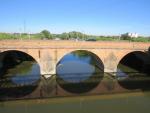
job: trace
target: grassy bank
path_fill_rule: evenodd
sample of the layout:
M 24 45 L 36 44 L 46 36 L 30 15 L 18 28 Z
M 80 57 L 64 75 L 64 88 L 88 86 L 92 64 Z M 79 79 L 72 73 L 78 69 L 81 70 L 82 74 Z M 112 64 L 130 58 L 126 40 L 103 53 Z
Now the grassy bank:
M 42 39 L 47 40 L 56 40 L 54 39 L 59 40 L 57 39 L 62 40 L 75 40 L 77 39 L 81 41 L 92 39 L 95 41 L 119 41 L 134 42 L 150 42 L 150 37 L 143 37 L 133 38 L 129 38 L 123 39 L 118 36 L 99 36 L 87 35 L 79 33 L 74 32 L 72 33 L 73 32 L 69 33 L 67 35 L 67 32 L 64 36 L 64 33 L 60 34 L 50 34 L 50 38 L 48 34 L 45 34 L 45 35 L 41 33 L 32 34 L 22 33 L 0 33 L 0 40 L 10 40 L 8 39 L 16 40 L 14 39 L 23 40 L 44 40 Z

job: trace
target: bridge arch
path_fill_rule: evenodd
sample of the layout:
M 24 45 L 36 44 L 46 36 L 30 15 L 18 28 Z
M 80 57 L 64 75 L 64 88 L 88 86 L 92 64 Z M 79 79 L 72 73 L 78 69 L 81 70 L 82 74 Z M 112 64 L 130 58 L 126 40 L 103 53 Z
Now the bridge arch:
M 27 48 L 27 50 L 25 49 L 8 49 L 0 51 L 0 54 L 3 53 L 11 51 L 15 51 L 25 53 L 25 54 L 31 56 L 39 65 L 40 63 L 40 62 L 38 58 L 37 58 L 35 54 L 35 57 L 33 52 L 33 55 L 31 51 L 30 53 Z
M 102 61 L 97 55 L 90 51 L 86 50 L 75 50 L 70 52 L 65 55 L 57 62 L 56 67 L 57 83 L 58 83 L 60 87 L 69 92 L 74 93 L 85 93 L 90 91 L 96 87 L 100 82 L 104 75 L 104 65 Z
M 101 51 L 101 52 L 99 52 L 99 49 L 61 49 L 61 51 L 59 51 L 57 50 L 58 52 L 57 52 L 57 61 L 56 64 L 58 64 L 59 62 L 63 57 L 66 56 L 66 55 L 76 51 L 85 51 L 85 52 L 88 52 L 99 58 L 102 62 L 104 64 L 104 56 L 103 56 L 103 52 Z M 63 51 L 61 52 L 61 51 Z M 58 54 L 58 53 L 60 53 Z M 102 53 L 101 53 L 102 52 Z M 105 65 L 104 66 L 105 66 Z
M 37 61 L 30 55 L 24 52 L 16 50 L 8 50 L 0 53 L 0 90 L 0 96 L 20 97 L 25 96 L 33 92 L 37 87 L 39 83 L 41 77 L 40 76 L 40 67 Z
M 138 51 L 134 51 L 132 52 L 131 52 L 124 56 L 120 61 L 117 66 L 117 74 L 116 74 L 118 79 L 118 83 L 123 87 L 130 90 L 139 89 L 149 89 L 150 87 L 150 57 L 146 52 Z

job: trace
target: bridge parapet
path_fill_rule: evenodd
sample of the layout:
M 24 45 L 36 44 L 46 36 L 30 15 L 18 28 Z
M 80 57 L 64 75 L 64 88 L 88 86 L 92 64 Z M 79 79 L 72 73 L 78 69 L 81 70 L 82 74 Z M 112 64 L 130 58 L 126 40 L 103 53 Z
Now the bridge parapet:
M 0 41 L 0 48 L 3 49 L 1 48 L 9 49 L 13 48 L 15 49 L 19 48 L 26 49 L 43 49 L 47 48 L 52 49 L 144 49 L 142 50 L 147 49 L 150 45 L 150 43 L 146 43 L 132 42 L 106 42 L 108 41 L 104 42 L 83 42 L 67 41 L 49 41 L 37 40 L 33 40 L 29 41 L 25 40 L 21 41 L 17 40 L 9 40 L 5 41 Z

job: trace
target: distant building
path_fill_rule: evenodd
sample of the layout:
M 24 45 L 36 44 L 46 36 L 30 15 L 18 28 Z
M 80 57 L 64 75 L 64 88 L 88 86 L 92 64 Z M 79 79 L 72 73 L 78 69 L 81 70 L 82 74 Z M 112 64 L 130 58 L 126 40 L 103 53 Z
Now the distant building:
M 127 37 L 134 38 L 138 38 L 140 36 L 136 33 L 128 33 L 130 32 L 123 34 L 122 33 L 121 37 Z
M 62 39 L 59 38 L 55 38 L 54 40 L 58 41 Z

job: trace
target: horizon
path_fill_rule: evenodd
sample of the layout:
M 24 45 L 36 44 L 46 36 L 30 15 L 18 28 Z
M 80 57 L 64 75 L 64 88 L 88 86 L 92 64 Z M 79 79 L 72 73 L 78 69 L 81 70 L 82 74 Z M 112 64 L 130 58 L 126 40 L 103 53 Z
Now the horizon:
M 150 12 L 150 6 L 149 8 L 150 1 L 148 0 L 108 0 L 110 1 L 102 0 L 95 0 L 91 1 L 85 0 L 78 0 L 74 1 L 66 0 L 63 1 L 59 0 L 52 1 L 46 0 L 37 0 L 39 1 L 34 0 L 30 1 L 31 0 L 15 0 L 11 1 L 7 0 L 1 0 L 1 5 L 0 9 L 1 13 L 0 24 L 0 32 L 19 33 L 37 33 L 45 29 L 49 31 L 54 34 L 60 34 L 64 32 L 76 31 L 84 33 L 84 34 L 100 36 L 102 35 L 107 36 L 117 36 L 127 32 L 137 33 L 141 36 L 150 36 L 150 31 L 149 33 L 150 25 L 150 21 L 149 19 L 150 15 L 149 10 Z
M 78 31 L 70 31 L 70 32 L 56 33 L 49 32 L 53 35 L 60 35 L 64 33 L 78 32 L 89 36 L 101 36 L 108 37 L 106 36 L 110 37 L 109 36 L 111 37 L 116 36 L 117 37 L 127 33 L 131 33 L 129 32 L 128 32 L 118 35 L 108 35 L 110 34 L 106 35 L 100 35 L 88 34 Z M 21 34 L 31 34 L 32 35 L 41 33 L 42 32 L 30 33 L 25 32 L 27 33 L 21 32 L 23 33 L 15 32 L 0 32 L 0 33 L 4 33 L 8 34 L 6 33 L 11 34 L 16 34 L 14 33 Z M 146 36 L 140 35 L 138 33 L 139 37 L 150 37 L 150 36 Z M 46 29 L 45 28 L 45 30 L 46 30 Z
M 105 36 L 106 37 L 108 36 L 109 37 L 110 36 L 110 37 L 116 36 L 117 37 L 127 33 L 131 33 L 131 32 L 126 32 L 126 33 L 123 33 L 118 35 L 110 35 L 108 34 L 108 35 L 94 35 L 94 34 L 87 34 L 79 31 L 69 31 L 69 32 L 63 32 L 63 33 L 52 33 L 52 32 L 50 32 L 52 35 L 60 35 L 64 33 L 70 33 L 70 32 L 78 32 L 89 36 Z M 34 34 L 39 34 L 41 31 L 40 32 L 35 32 L 35 33 L 28 33 L 27 31 L 26 33 L 23 32 L 21 33 L 20 32 L 2 32 L 0 31 L 0 33 L 6 33 L 7 34 L 8 33 L 8 34 L 14 34 L 17 33 L 17 34 L 31 34 L 31 35 L 34 35 Z M 139 37 L 150 37 L 150 36 L 139 35 L 139 34 L 138 35 L 139 35 Z M 45 31 L 46 29 L 44 29 Z M 42 31 L 43 31 L 43 30 Z

